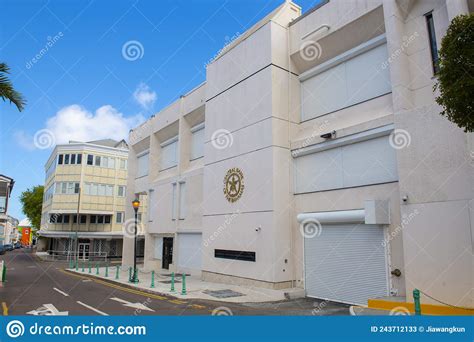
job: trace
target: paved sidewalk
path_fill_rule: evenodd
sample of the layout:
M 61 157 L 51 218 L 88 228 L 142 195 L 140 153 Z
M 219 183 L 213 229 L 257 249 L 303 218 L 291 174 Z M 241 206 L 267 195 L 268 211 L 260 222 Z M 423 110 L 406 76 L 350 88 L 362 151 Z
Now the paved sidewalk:
M 258 303 L 279 301 L 287 299 L 285 293 L 290 294 L 294 298 L 301 294 L 301 290 L 295 289 L 291 289 L 275 290 L 256 287 L 233 285 L 218 283 L 204 282 L 197 276 L 186 275 L 186 294 L 182 294 L 182 278 L 181 274 L 175 276 L 175 292 L 171 292 L 171 273 L 167 270 L 161 270 L 154 273 L 154 287 L 152 287 L 152 272 L 139 269 L 138 284 L 129 283 L 129 269 L 122 269 L 119 265 L 119 276 L 117 280 L 117 266 L 112 266 L 108 268 L 108 277 L 106 277 L 106 267 L 100 267 L 98 268 L 92 267 L 89 274 L 89 269 L 86 264 L 83 272 L 80 264 L 78 270 L 74 269 L 68 269 L 66 270 L 80 274 L 88 275 L 103 279 L 108 281 L 135 287 L 139 289 L 158 294 L 167 295 L 184 299 L 200 299 L 236 303 Z

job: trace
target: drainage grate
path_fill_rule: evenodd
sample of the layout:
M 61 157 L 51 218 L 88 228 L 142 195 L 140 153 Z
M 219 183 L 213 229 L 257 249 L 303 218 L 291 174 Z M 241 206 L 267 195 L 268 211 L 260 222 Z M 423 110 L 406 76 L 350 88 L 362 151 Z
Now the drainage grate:
M 163 281 L 158 281 L 161 283 L 167 284 L 171 284 L 171 280 L 167 280 Z M 175 283 L 181 283 L 181 281 L 175 280 Z
M 226 290 L 213 290 L 215 291 L 208 290 L 204 290 L 203 293 L 207 294 L 216 298 L 229 298 L 234 297 L 245 296 L 245 294 L 234 291 L 229 289 L 224 289 Z

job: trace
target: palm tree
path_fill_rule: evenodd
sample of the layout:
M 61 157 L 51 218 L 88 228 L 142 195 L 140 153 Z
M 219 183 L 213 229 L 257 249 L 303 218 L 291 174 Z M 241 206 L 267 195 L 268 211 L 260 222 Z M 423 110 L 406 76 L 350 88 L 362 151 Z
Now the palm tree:
M 10 69 L 5 63 L 0 63 L 0 96 L 4 101 L 9 100 L 10 102 L 15 104 L 19 111 L 23 111 L 26 101 L 22 95 L 13 88 L 13 84 L 11 82 L 8 78 L 6 74 L 8 74 Z

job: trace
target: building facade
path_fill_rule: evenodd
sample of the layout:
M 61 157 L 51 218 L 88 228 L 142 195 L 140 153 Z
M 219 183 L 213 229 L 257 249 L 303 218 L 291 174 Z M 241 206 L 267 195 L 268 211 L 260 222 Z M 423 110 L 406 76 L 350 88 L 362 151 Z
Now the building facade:
M 55 147 L 45 166 L 46 175 L 45 180 L 40 236 L 38 251 L 46 251 L 59 257 L 68 258 L 75 253 L 76 247 L 80 259 L 121 257 L 123 230 L 126 192 L 128 147 L 125 141 L 116 141 L 108 139 L 88 142 L 72 142 Z
M 13 179 L 10 177 L 0 174 L 0 245 L 12 243 L 16 236 L 16 229 L 18 222 L 16 219 L 8 215 L 8 203 L 15 183 Z
M 287 1 L 223 49 L 207 67 L 206 82 L 171 104 L 131 133 L 127 202 L 139 195 L 147 195 L 148 213 L 145 223 L 145 267 L 201 274 L 203 280 L 277 288 L 303 288 L 307 296 L 348 303 L 367 304 L 368 299 L 389 296 L 406 296 L 410 302 L 412 289 L 417 288 L 443 302 L 459 306 L 473 307 L 473 193 L 474 175 L 472 164 L 473 135 L 465 133 L 440 115 L 433 90 L 436 80 L 437 52 L 450 21 L 457 15 L 472 12 L 474 3 L 466 0 L 331 0 L 324 1 L 303 15 L 297 4 Z M 124 239 L 123 264 L 132 265 L 132 239 Z M 126 218 L 132 217 L 133 210 L 126 207 Z

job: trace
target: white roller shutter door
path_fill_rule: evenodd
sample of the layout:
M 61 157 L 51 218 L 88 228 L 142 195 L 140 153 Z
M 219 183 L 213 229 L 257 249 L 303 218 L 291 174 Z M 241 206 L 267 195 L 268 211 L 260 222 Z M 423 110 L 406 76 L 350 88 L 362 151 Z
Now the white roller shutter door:
M 202 234 L 198 233 L 182 233 L 178 235 L 178 267 L 181 268 L 197 270 L 201 270 L 202 260 Z
M 388 296 L 388 282 L 387 277 L 386 254 L 384 246 L 384 230 L 381 226 L 369 225 L 358 223 L 352 224 L 323 224 L 319 235 L 309 238 L 305 238 L 304 244 L 305 264 L 305 287 L 307 296 L 352 304 L 366 305 L 369 298 Z

